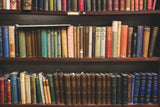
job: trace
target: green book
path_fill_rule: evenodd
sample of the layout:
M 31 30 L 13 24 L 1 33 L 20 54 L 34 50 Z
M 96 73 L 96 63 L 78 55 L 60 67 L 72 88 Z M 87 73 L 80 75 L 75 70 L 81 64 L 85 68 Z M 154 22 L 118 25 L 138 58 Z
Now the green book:
M 58 39 L 57 34 L 57 29 L 54 29 L 54 48 L 55 54 L 54 54 L 56 59 L 57 57 L 58 59 L 58 48 L 57 37 Z
M 87 11 L 91 11 L 91 0 L 87 0 Z
M 61 30 L 62 29 L 58 28 L 57 33 L 58 38 L 57 36 L 57 43 L 58 41 L 57 45 L 58 43 L 58 58 L 61 58 Z
M 37 77 L 35 78 L 36 84 L 36 90 L 37 98 L 37 102 L 40 104 L 42 104 L 42 100 L 41 95 L 40 85 L 39 78 Z
M 137 48 L 136 50 L 137 44 L 137 33 L 134 33 L 133 36 L 133 40 L 132 44 L 133 42 L 132 49 L 132 57 L 135 58 L 136 56 L 136 52 Z
M 54 11 L 57 11 L 57 0 L 54 0 L 53 5 Z
M 55 54 L 54 48 L 55 50 L 54 46 L 55 48 L 54 41 L 54 31 L 52 27 L 50 31 L 51 35 L 51 57 L 54 58 L 55 56 L 55 55 L 54 52 Z
M 26 45 L 25 36 L 25 32 L 23 31 L 19 31 L 19 47 L 20 57 L 22 58 L 26 57 Z
M 147 10 L 147 0 L 144 0 L 143 3 L 143 9 L 144 11 Z
M 117 97 L 116 100 L 116 104 L 121 104 L 121 75 L 116 75 L 117 81 L 116 94 L 117 92 L 116 97 Z
M 50 74 L 47 75 L 47 76 L 49 83 L 50 91 L 52 104 L 53 103 L 57 102 L 55 100 L 55 93 L 54 89 L 53 76 Z
M 51 38 L 50 29 L 47 29 L 47 46 L 48 54 L 48 58 L 51 58 Z
M 49 0 L 49 10 L 52 11 L 53 11 L 53 0 Z
M 47 58 L 48 54 L 47 47 L 47 33 L 45 29 L 41 29 L 41 49 L 42 53 L 41 51 L 42 57 L 43 58 Z
M 112 74 L 111 75 L 111 104 L 114 104 L 112 105 L 116 104 L 116 76 Z

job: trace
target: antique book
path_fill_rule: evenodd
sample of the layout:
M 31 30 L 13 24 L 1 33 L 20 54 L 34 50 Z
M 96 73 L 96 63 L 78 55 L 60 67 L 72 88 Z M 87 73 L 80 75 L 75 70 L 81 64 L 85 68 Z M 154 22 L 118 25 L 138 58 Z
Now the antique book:
M 72 11 L 72 0 L 67 0 L 67 11 Z
M 39 28 L 37 31 L 37 40 L 38 44 L 37 42 L 38 46 L 38 51 L 37 51 L 39 59 L 41 56 L 41 32 Z
M 54 38 L 55 40 L 54 33 L 54 29 L 52 28 L 50 29 L 51 41 L 51 57 L 54 58 L 55 56 L 55 45 L 54 40 L 55 42 Z
M 32 0 L 32 10 L 38 11 L 38 0 Z
M 153 87 L 152 100 L 153 104 L 158 104 L 158 82 L 159 84 L 158 80 L 159 82 L 159 77 L 158 73 L 153 73 L 153 86 L 151 87 Z
M 49 86 L 48 79 L 45 79 L 46 84 L 46 88 L 48 99 L 48 104 L 51 104 L 51 97 L 50 90 Z
M 95 104 L 95 74 L 93 73 L 91 73 L 91 104 Z
M 19 48 L 20 58 L 22 58 L 26 57 L 26 45 L 25 36 L 25 32 L 22 30 L 20 30 L 19 33 Z
M 32 45 L 31 36 L 31 32 L 29 30 L 29 29 L 25 31 L 25 35 L 26 45 L 26 56 L 30 58 L 32 57 Z
M 6 0 L 3 0 L 2 3 L 2 9 L 5 10 L 6 8 Z
M 111 26 L 107 26 L 106 29 L 107 32 L 106 37 L 106 56 L 107 58 L 111 58 L 112 56 L 112 27 Z
M 75 34 L 77 35 L 76 40 L 76 47 L 77 49 L 76 50 L 78 51 L 76 51 L 78 59 L 80 56 L 80 36 L 79 29 L 81 28 L 77 27 L 76 28 L 77 32 L 76 30 L 77 33 Z
M 72 73 L 71 75 L 70 73 L 71 83 L 71 99 L 72 97 L 71 101 L 72 99 L 72 104 L 75 105 L 76 103 L 76 99 L 77 101 L 76 96 L 76 77 L 74 73 Z
M 10 10 L 10 0 L 6 0 L 6 10 Z
M 128 4 L 125 5 L 125 0 L 120 0 L 120 11 L 122 11 L 126 10 Z M 126 0 L 126 4 L 127 2 L 129 0 Z M 125 7 L 126 7 L 126 8 L 125 9 Z
M 60 104 L 60 94 L 59 85 L 58 81 L 59 81 L 57 73 L 55 73 L 53 74 L 54 82 L 55 86 L 54 84 L 55 88 L 56 102 L 58 104 Z
M 54 40 L 54 57 L 57 58 L 58 58 L 58 39 L 57 28 L 54 28 L 53 32 Z
M 58 58 L 61 58 L 62 57 L 61 52 L 62 54 L 61 50 L 62 50 L 61 46 L 62 48 L 61 43 L 62 45 L 61 40 L 61 29 L 59 27 L 57 30 L 57 37 L 58 35 L 57 39 L 57 43 L 58 47 L 57 45 L 58 49 Z
M 85 39 L 89 39 L 87 37 L 87 32 L 86 34 L 87 30 L 87 26 L 83 26 L 83 56 L 85 59 L 86 55 L 86 42 L 87 40 Z
M 142 11 L 143 11 L 143 1 L 145 0 L 139 0 L 139 10 Z
M 17 1 L 19 0 L 10 0 L 10 10 L 17 10 Z
M 112 11 L 113 10 L 112 7 L 113 3 L 112 5 L 112 0 L 107 0 L 107 9 L 108 11 Z
M 126 105 L 127 103 L 128 89 L 128 75 L 126 74 L 121 74 L 122 76 L 122 100 L 121 98 L 122 102 L 122 105 Z
M 147 10 L 147 1 L 149 0 L 144 0 L 143 3 L 143 9 L 144 11 Z
M 131 100 L 131 88 L 132 76 L 130 75 L 128 75 L 128 88 L 127 92 L 128 90 L 127 100 L 127 104 L 130 104 Z
M 85 10 L 90 11 L 91 11 L 91 0 L 87 0 L 87 7 L 86 5 L 87 9 Z
M 130 104 L 133 104 L 134 92 L 134 87 L 135 79 L 135 75 L 131 74 L 131 87 L 130 100 Z
M 3 41 L 3 57 L 9 57 L 9 42 L 8 44 L 9 39 L 8 30 L 8 26 L 4 26 L 2 27 L 3 31 L 3 35 L 2 33 Z
M 92 31 L 92 58 L 96 57 L 95 56 L 95 40 L 96 32 L 96 28 L 97 27 L 93 26 Z
M 82 104 L 87 104 L 87 78 L 85 73 L 81 73 L 81 84 L 82 96 L 81 95 L 82 100 Z
M 78 2 L 79 6 L 79 11 L 84 11 L 84 0 L 79 0 L 79 4 Z
M 101 86 L 102 82 L 101 76 L 102 78 L 101 74 L 95 74 L 95 85 L 96 85 L 95 89 L 96 87 L 95 92 L 95 97 L 96 95 L 95 103 L 99 105 L 100 103 L 101 105 L 102 98 L 101 100 L 102 96 L 102 84 Z
M 3 0 L 0 0 L 0 10 L 4 9 L 3 8 Z
M 101 58 L 105 58 L 106 46 L 106 27 L 101 27 L 100 40 L 100 56 Z
M 47 33 L 46 29 L 41 29 L 41 54 L 42 58 L 47 58 L 48 57 L 47 44 Z
M 67 33 L 66 28 L 62 28 L 61 30 L 62 38 L 62 57 L 64 58 L 68 57 L 68 53 L 67 44 Z
M 19 57 L 19 53 L 20 55 L 19 50 L 19 33 L 18 29 L 15 29 L 15 57 Z M 1 35 L 3 34 L 1 33 L 0 33 Z M 1 28 L 0 27 L 0 29 L 1 29 Z M 1 49 L 0 48 L 0 50 L 1 50 Z
M 154 0 L 153 5 L 153 10 L 155 10 L 157 0 Z
M 137 33 L 133 33 L 132 46 L 132 57 L 136 57 L 137 47 Z
M 20 81 L 20 77 L 17 77 L 17 85 L 18 97 L 18 103 L 21 104 L 21 90 Z
M 136 9 L 134 9 L 135 5 L 135 0 L 131 0 L 131 7 L 130 7 L 132 12 L 133 11 Z
M 36 52 L 37 46 L 36 48 L 37 45 L 36 38 L 37 40 L 35 30 L 33 28 L 31 31 L 31 41 L 32 45 L 31 43 L 32 53 L 32 57 L 35 58 L 36 56 Z
M 57 11 L 57 0 L 54 0 L 53 3 L 54 11 Z
M 9 79 L 7 82 L 7 104 L 11 104 L 11 83 Z
M 76 75 L 75 73 L 76 79 L 76 98 L 77 96 L 76 100 L 76 104 L 81 104 L 81 76 L 78 72 Z
M 101 53 L 100 48 L 100 44 L 101 38 L 100 40 L 101 32 L 101 27 L 96 27 L 96 31 L 95 40 L 95 58 L 100 58 L 100 51 Z
M 118 21 L 118 28 L 117 35 L 118 33 L 117 38 L 117 47 L 116 45 L 117 51 L 117 57 L 120 57 L 120 50 L 121 46 L 120 48 L 121 44 L 121 26 L 122 22 L 120 21 Z M 123 26 L 123 25 L 122 24 L 122 26 Z
M 76 59 L 77 55 L 77 27 L 73 27 L 73 36 L 74 48 L 74 56 Z
M 40 86 L 41 97 L 42 99 L 42 104 L 45 104 L 46 103 L 45 98 L 44 90 L 43 85 L 43 81 L 44 75 L 43 77 L 43 72 L 41 72 L 38 74 Z
M 92 58 L 92 37 L 93 39 L 92 35 L 93 31 L 93 27 L 91 26 L 89 26 L 89 40 L 88 53 L 88 58 Z
M 47 88 L 45 78 L 42 79 L 44 94 L 45 100 L 45 104 L 49 104 L 47 92 Z
M 122 84 L 122 79 L 121 75 L 118 75 L 117 73 L 116 78 L 117 79 L 116 82 L 117 82 L 116 91 L 117 95 L 116 93 L 116 104 L 121 104 L 122 99 L 121 101 L 122 98 L 122 96 L 121 92 L 123 91 L 122 88 L 123 87 Z
M 65 103 L 64 98 L 65 93 L 64 95 L 65 92 L 64 87 L 65 87 L 64 85 L 65 79 L 64 81 L 64 76 L 63 71 L 62 73 L 58 73 L 59 81 L 58 80 L 59 84 L 59 88 L 60 98 L 60 103 L 63 104 Z
M 66 1 L 68 0 L 62 0 L 62 11 L 67 11 L 67 4 Z
M 42 100 L 40 87 L 39 77 L 37 77 L 35 78 L 36 84 L 36 88 L 37 98 L 37 102 L 38 104 L 42 104 Z
M 32 8 L 32 0 L 24 0 L 22 1 L 23 5 L 22 3 L 22 9 L 25 10 L 31 10 Z M 39 6 L 41 6 L 40 4 Z
M 91 104 L 91 74 L 89 73 L 86 74 L 87 80 L 86 79 L 87 84 L 87 104 Z
M 30 79 L 30 75 L 27 75 L 23 78 L 25 78 L 25 88 L 26 100 L 26 104 L 31 104 L 31 88 L 30 85 L 31 87 L 30 82 L 31 84 Z M 24 91 L 24 90 L 23 89 L 23 91 Z
M 119 0 L 114 0 L 113 3 L 113 9 L 114 11 L 118 11 L 119 9 Z
M 62 11 L 62 0 L 57 0 L 57 11 Z
M 148 0 L 147 3 L 148 4 L 147 7 L 148 10 L 153 10 L 153 0 Z
M 158 33 L 158 29 L 160 28 L 156 27 L 153 27 L 153 29 L 150 43 L 149 52 L 149 57 L 152 57 L 154 53 L 154 51 L 156 40 Z
M 9 48 L 10 52 L 9 53 L 11 58 L 15 58 L 15 27 L 14 26 L 10 26 L 8 27 L 9 31 Z
M 91 9 L 92 7 L 92 11 L 96 11 L 96 0 L 92 0 L 91 5 L 92 3 Z
M 7 95 L 7 81 L 9 81 L 7 80 L 7 77 L 4 77 L 4 103 L 7 104 L 8 101 L 7 101 L 7 96 L 9 96 Z M 17 78 L 17 82 L 18 82 L 18 78 Z M 19 85 L 17 84 L 17 85 Z M 17 87 L 19 87 L 17 86 Z
M 102 97 L 101 104 L 106 104 L 106 79 L 107 79 L 105 74 L 101 73 L 101 77 L 102 85 L 102 90 L 101 95 Z
M 1 94 L 0 99 L 0 104 L 4 104 L 5 103 L 4 100 L 5 100 L 4 97 L 4 93 L 5 95 L 4 90 L 4 78 L 0 78 L 0 96 Z M 13 101 L 13 103 L 14 103 L 14 102 Z
M 135 0 L 135 11 L 138 11 L 139 9 L 139 0 Z
M 87 0 L 84 0 L 84 11 L 87 11 Z
M 49 0 L 44 0 L 44 11 L 48 11 L 49 9 L 49 4 L 48 6 Z M 57 0 L 59 1 L 61 0 Z
M 113 21 L 112 24 L 112 57 L 117 57 L 117 43 L 118 29 L 118 21 Z
M 145 27 L 144 30 L 143 44 L 142 51 L 142 57 L 148 57 L 148 49 L 149 45 L 150 33 L 150 27 Z
M 36 90 L 36 86 L 35 75 L 34 74 L 30 77 L 31 85 L 31 103 L 33 104 L 37 104 Z
M 83 38 L 85 43 L 84 48 L 84 54 L 85 52 L 84 57 L 87 58 L 88 58 L 89 46 L 89 26 L 86 26 L 85 29 L 85 36 Z
M 107 5 L 107 1 L 106 0 L 102 0 L 102 11 L 106 11 Z
M 47 49 L 48 53 L 47 51 L 48 55 L 47 54 L 48 58 L 51 58 L 51 39 L 52 41 L 51 36 L 50 29 L 47 29 Z
M 53 1 L 55 0 L 49 0 L 49 11 L 53 11 Z
M 143 31 L 144 27 L 142 26 L 138 26 L 137 39 L 137 57 L 142 57 L 142 50 L 143 36 Z
M 38 4 L 39 10 L 39 11 L 43 11 L 44 9 L 44 0 L 39 0 Z
M 71 85 L 70 74 L 64 74 L 64 78 L 65 88 L 65 96 L 67 96 L 66 103 L 67 105 L 71 105 L 72 104 L 71 99 Z
M 116 104 L 116 93 L 117 95 L 116 90 L 116 76 L 112 74 L 111 75 L 111 103 L 112 105 Z
M 97 8 L 97 11 L 101 11 L 101 0 L 97 0 L 96 4 Z
M 132 41 L 133 31 L 133 27 L 128 27 L 128 31 L 127 44 L 127 57 L 131 57 L 131 55 L 132 49 L 131 51 L 132 47 Z
M 0 29 L 0 57 L 3 57 L 3 42 L 2 35 L 3 37 L 2 33 L 3 31 L 1 26 Z
M 67 35 L 68 39 L 67 37 L 68 41 L 68 56 L 69 58 L 73 58 L 74 56 L 74 43 L 73 39 L 74 41 L 73 34 L 73 26 L 69 26 L 68 29 L 68 37 Z
M 126 11 L 130 11 L 131 1 L 132 0 L 126 0 Z M 143 1 L 144 0 L 142 0 L 142 1 Z
M 128 25 L 122 25 L 121 30 L 121 39 L 120 52 L 120 57 L 124 57 L 123 58 L 127 56 L 127 41 L 128 29 Z
M 78 9 L 77 4 L 77 0 L 72 0 L 72 11 L 77 11 Z
M 79 54 L 80 58 L 83 58 L 83 46 L 84 48 L 83 44 L 84 40 L 83 42 L 83 26 L 80 26 L 79 29 L 79 35 L 80 41 L 79 39 L 80 45 Z
M 22 104 L 26 104 L 26 99 L 25 86 L 25 72 L 21 72 L 20 74 L 20 78 L 21 92 L 21 102 Z

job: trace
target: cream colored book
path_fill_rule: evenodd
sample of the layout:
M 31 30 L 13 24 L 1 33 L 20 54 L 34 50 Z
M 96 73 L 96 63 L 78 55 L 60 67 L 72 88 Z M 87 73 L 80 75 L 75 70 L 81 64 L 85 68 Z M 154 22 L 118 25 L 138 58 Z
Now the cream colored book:
M 88 52 L 89 50 L 88 54 L 88 58 L 92 58 L 92 31 L 93 27 L 91 26 L 89 26 L 89 47 Z
M 118 21 L 113 21 L 112 24 L 112 57 L 117 57 L 117 44 L 118 30 Z
M 117 39 L 117 57 L 120 57 L 120 48 L 121 36 L 121 21 L 118 21 L 118 29 L 117 34 L 118 32 Z
M 26 104 L 31 104 L 31 88 L 30 79 L 30 75 L 26 75 L 25 78 L 25 86 L 26 100 Z
M 26 104 L 26 100 L 25 87 L 25 72 L 21 72 L 23 73 L 20 73 L 20 78 L 21 92 L 21 102 L 22 104 Z
M 106 27 L 101 27 L 100 41 L 100 52 L 101 50 L 100 55 L 101 58 L 105 58 L 105 54 L 106 50 L 105 52 L 106 48 Z
M 100 51 L 101 53 L 100 46 L 100 37 L 101 31 L 101 27 L 96 27 L 96 31 L 95 42 L 95 58 L 100 58 Z

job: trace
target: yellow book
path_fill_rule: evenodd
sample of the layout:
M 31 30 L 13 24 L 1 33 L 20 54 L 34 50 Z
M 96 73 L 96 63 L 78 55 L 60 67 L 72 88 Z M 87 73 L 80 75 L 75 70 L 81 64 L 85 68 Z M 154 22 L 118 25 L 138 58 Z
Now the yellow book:
M 25 86 L 26 100 L 26 104 L 31 104 L 31 93 L 30 80 L 30 75 L 26 75 L 25 78 Z M 23 89 L 23 91 L 24 91 L 24 90 Z
M 47 93 L 47 89 L 45 79 L 43 79 L 42 82 L 43 82 L 43 86 L 45 99 L 46 104 L 49 104 L 48 99 Z
M 46 81 L 46 86 L 48 99 L 48 103 L 51 104 L 51 97 L 50 90 L 49 86 L 48 79 L 44 80 Z
M 21 73 L 20 74 L 20 78 L 21 92 L 21 102 L 22 104 L 26 104 L 26 100 L 25 89 L 25 73 L 23 72 Z
M 67 46 L 67 33 L 66 28 L 62 28 L 61 32 L 62 36 L 62 56 L 63 58 L 67 58 L 68 54 L 67 49 L 68 51 Z
M 118 29 L 117 42 L 117 57 L 120 57 L 120 49 L 121 37 L 121 21 L 118 21 Z
M 9 28 L 9 50 L 10 56 L 11 58 L 15 58 L 15 32 L 14 34 L 15 30 L 15 28 L 16 27 L 12 26 L 7 27 Z
M 54 4 L 53 6 L 53 0 L 50 0 L 49 3 L 49 10 L 52 11 L 53 11 L 54 7 L 53 9 Z

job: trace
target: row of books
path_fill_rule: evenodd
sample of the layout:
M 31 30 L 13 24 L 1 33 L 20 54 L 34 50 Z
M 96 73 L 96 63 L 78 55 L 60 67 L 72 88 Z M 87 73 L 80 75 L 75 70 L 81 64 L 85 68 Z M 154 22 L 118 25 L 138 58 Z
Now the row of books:
M 38 74 L 34 74 L 30 75 L 25 72 L 17 73 L 19 72 L 14 72 L 1 77 L 0 78 L 0 98 L 1 104 L 38 104 L 49 104 L 53 103 L 70 105 L 73 104 L 124 104 L 122 105 L 131 104 L 147 104 L 151 103 L 156 104 L 158 103 L 158 73 L 138 73 L 128 74 L 122 73 L 118 74 L 106 73 L 69 73 L 65 73 L 61 72 L 52 74 L 47 74 L 46 76 L 41 72 Z
M 154 0 L 0 0 L 0 9 L 9 10 L 21 10 L 21 6 L 23 10 L 27 10 L 44 11 L 137 11 L 150 10 L 154 10 L 156 5 L 156 0 L 152 1 Z
M 154 48 L 156 43 L 156 39 L 158 34 L 158 27 L 153 27 L 152 35 L 150 27 L 139 26 L 136 28 L 138 33 L 134 32 L 133 27 L 128 27 L 128 25 L 121 25 L 121 21 L 113 21 L 112 26 L 103 27 L 89 26 L 79 26 L 59 27 L 37 28 L 20 28 L 15 31 L 15 26 L 6 26 L 0 27 L 0 57 L 9 57 L 13 58 L 17 57 L 24 58 L 26 57 L 31 58 L 68 58 L 109 58 L 114 57 L 112 58 L 119 57 L 123 58 L 130 57 L 152 57 L 154 52 Z

